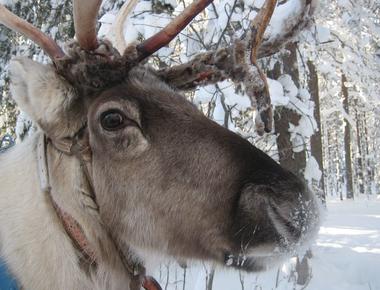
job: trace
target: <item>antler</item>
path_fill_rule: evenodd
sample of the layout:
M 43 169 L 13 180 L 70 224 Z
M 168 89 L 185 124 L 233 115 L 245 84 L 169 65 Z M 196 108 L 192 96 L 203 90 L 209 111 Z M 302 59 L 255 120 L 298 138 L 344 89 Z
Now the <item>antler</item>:
M 61 48 L 58 46 L 54 40 L 26 21 L 20 18 L 14 14 L 10 12 L 7 8 L 0 4 L 0 23 L 6 26 L 10 29 L 18 32 L 30 39 L 41 47 L 53 60 L 56 59 L 61 58 L 65 55 Z
M 129 14 L 133 11 L 138 1 L 139 0 L 132 0 L 125 2 L 122 7 L 121 7 L 117 16 L 111 28 L 108 36 L 111 41 L 120 53 L 124 52 L 127 46 L 124 36 L 124 30 L 123 32 L 124 24 L 124 23 Z
M 230 77 L 224 73 L 220 73 L 220 70 L 226 71 L 231 67 L 233 56 L 229 54 L 234 51 L 234 43 L 232 46 L 221 48 L 215 51 L 200 53 L 187 63 L 174 66 L 162 69 L 159 72 L 162 77 L 173 86 L 179 89 L 193 89 L 198 86 L 216 83 Z M 284 22 L 289 24 L 284 27 L 282 33 L 268 39 L 263 39 L 256 52 L 256 58 L 258 59 L 275 54 L 290 41 L 304 28 L 309 24 L 313 11 L 313 6 L 316 0 L 302 0 L 303 6 L 300 11 L 300 13 L 292 18 L 292 21 L 285 20 Z
M 211 3 L 214 1 L 212 0 L 196 0 L 191 4 L 185 8 L 183 12 L 172 20 L 169 24 L 156 34 L 146 40 L 137 46 L 137 48 L 139 55 L 139 60 L 142 60 L 147 57 L 151 55 L 158 50 L 169 43 L 173 39 L 201 12 Z
M 272 128 L 272 115 L 269 91 L 265 76 L 256 64 L 257 60 L 257 52 L 262 41 L 263 35 L 273 13 L 277 0 L 267 0 L 262 8 L 251 24 L 249 36 L 243 41 L 238 42 L 229 49 L 224 49 L 220 50 L 217 57 L 224 54 L 224 59 L 233 56 L 233 62 L 222 62 L 219 64 L 225 68 L 223 73 L 220 73 L 220 68 L 211 66 L 215 59 L 212 54 L 207 54 L 191 64 L 194 65 L 201 64 L 197 69 L 196 79 L 191 81 L 193 83 L 211 79 L 215 82 L 221 79 L 230 78 L 236 81 L 240 81 L 244 83 L 253 105 L 259 112 L 256 122 L 259 133 L 270 132 Z M 167 26 L 157 33 L 140 44 L 136 46 L 137 54 L 137 61 L 141 61 L 166 45 L 186 27 L 192 19 L 193 19 L 210 4 L 214 0 L 196 0 L 190 5 L 184 11 L 170 22 Z M 124 5 L 115 25 L 118 30 L 118 35 L 122 34 L 122 24 L 134 5 L 129 3 Z M 168 82 L 173 71 L 177 73 L 179 68 L 174 68 L 159 72 Z M 253 72 L 250 66 L 247 66 L 245 52 L 248 48 L 251 53 L 250 57 L 251 65 L 256 66 L 256 71 Z M 183 65 L 179 67 L 181 71 L 180 75 L 182 80 L 187 75 L 189 70 L 183 71 L 182 69 L 187 67 Z M 236 66 L 227 68 L 231 63 Z M 175 74 L 173 78 L 178 78 L 179 74 Z M 257 81 L 256 74 L 260 75 Z M 187 83 L 186 80 L 184 86 L 186 87 Z M 209 69 L 204 70 L 205 66 Z M 243 43 L 243 47 L 239 44 Z
M 286 41 L 290 39 L 308 23 L 315 0 L 301 0 L 304 5 L 302 11 L 298 17 L 293 17 L 293 23 L 286 26 L 287 30 L 284 34 L 263 41 L 264 32 L 272 16 L 277 0 L 266 0 L 263 7 L 251 23 L 250 29 L 243 39 L 238 40 L 228 47 L 201 54 L 188 63 L 158 71 L 159 75 L 167 82 L 176 87 L 182 89 L 194 88 L 195 86 L 213 83 L 229 78 L 234 81 L 243 83 L 254 107 L 258 110 L 256 121 L 258 133 L 269 132 L 272 127 L 272 113 L 268 87 L 265 76 L 257 65 L 257 58 L 269 55 L 278 51 Z M 160 31 L 137 46 L 130 46 L 131 50 L 126 49 L 124 56 L 135 64 L 149 56 L 167 44 L 187 26 L 190 22 L 214 0 L 196 0 Z M 99 44 L 96 35 L 96 19 L 102 0 L 74 0 L 74 24 L 79 47 L 87 51 L 97 51 Z M 41 46 L 46 53 L 57 63 L 65 55 L 56 43 L 49 37 L 30 24 L 11 13 L 4 6 L 0 4 L 0 22 L 12 29 L 20 32 Z M 116 40 L 124 39 L 122 27 L 124 20 L 133 9 L 138 0 L 131 0 L 124 5 L 116 21 Z M 122 62 L 120 56 L 111 49 L 106 54 L 100 53 L 110 60 L 107 56 L 117 56 L 115 63 Z M 134 51 L 138 55 L 129 55 L 128 51 Z M 117 47 L 122 50 L 122 44 L 116 43 Z
M 74 25 L 76 34 L 76 37 L 81 48 L 85 50 L 95 50 L 98 46 L 96 27 L 96 21 L 101 2 L 101 0 L 73 0 Z
M 194 2 L 185 8 L 183 12 L 176 17 L 165 27 L 157 33 L 139 44 L 138 44 L 136 48 L 138 52 L 138 61 L 140 61 L 151 55 L 158 50 L 169 43 L 172 40 L 200 13 L 214 0 L 195 0 Z M 123 23 L 135 6 L 138 0 L 130 0 L 125 3 L 120 10 L 111 30 L 111 37 L 113 40 L 115 47 L 121 52 L 125 50 L 126 46 L 123 34 Z
M 98 43 L 96 35 L 96 19 L 102 0 L 74 0 L 73 7 L 74 5 L 74 24 L 78 42 L 81 48 L 85 50 L 94 50 L 98 47 Z M 17 32 L 22 34 L 37 44 L 51 57 L 53 61 L 64 57 L 65 55 L 62 49 L 58 46 L 54 40 L 29 23 L 10 12 L 7 8 L 0 4 L 0 23 Z
M 243 81 L 246 88 L 246 93 L 251 99 L 252 106 L 257 108 L 256 123 L 256 129 L 259 134 L 263 134 L 263 132 L 270 132 L 272 129 L 273 115 L 269 90 L 269 87 L 265 75 L 257 64 L 257 52 L 262 42 L 263 36 L 266 29 L 272 16 L 278 0 L 267 0 L 252 22 L 250 29 L 251 30 L 249 39 L 246 40 L 246 44 L 251 51 L 250 58 L 252 66 L 256 66 L 257 72 L 253 72 L 249 69 L 247 75 Z M 255 73 L 258 74 L 261 81 L 254 82 L 250 82 L 255 79 Z
M 179 89 L 193 89 L 198 86 L 202 85 L 213 84 L 228 78 L 235 82 L 243 82 L 246 88 L 246 92 L 251 99 L 252 105 L 257 108 L 258 112 L 256 120 L 257 131 L 259 134 L 270 131 L 272 127 L 272 115 L 270 99 L 268 87 L 265 76 L 257 65 L 257 59 L 276 53 L 301 30 L 308 24 L 314 8 L 315 0 L 302 0 L 302 8 L 300 13 L 293 16 L 292 20 L 284 29 L 286 30 L 282 34 L 268 39 L 263 39 L 263 35 L 271 17 L 277 1 L 271 0 L 266 0 L 262 8 L 251 23 L 250 31 L 245 35 L 243 39 L 235 41 L 232 45 L 209 52 L 199 54 L 193 58 L 190 62 L 183 64 L 162 69 L 159 71 L 159 75 L 167 82 Z M 246 55 L 248 48 L 250 55 Z
M 78 0 L 74 0 L 73 7 L 74 5 L 74 24 L 77 38 L 81 48 L 88 50 L 93 50 L 98 47 L 98 43 L 96 35 L 96 19 L 102 0 L 88 0 L 84 1 Z M 65 55 L 61 48 L 56 43 L 52 38 L 43 33 L 38 29 L 29 23 L 22 19 L 12 13 L 2 5 L 0 5 L 0 22 L 9 28 L 22 34 L 40 46 L 53 60 L 64 57 Z
M 233 45 L 210 52 L 204 53 L 197 56 L 189 63 L 164 69 L 159 72 L 165 80 L 177 87 L 182 88 L 189 88 L 205 84 L 214 83 L 229 78 L 236 82 L 241 82 L 245 85 L 246 91 L 251 100 L 252 106 L 258 110 L 256 121 L 257 132 L 261 134 L 272 131 L 272 115 L 271 104 L 268 85 L 265 76 L 257 65 L 257 59 L 258 49 L 262 41 L 265 30 L 270 20 L 277 2 L 277 0 L 266 0 L 262 8 L 251 23 L 250 30 L 247 34 L 244 39 L 235 41 Z

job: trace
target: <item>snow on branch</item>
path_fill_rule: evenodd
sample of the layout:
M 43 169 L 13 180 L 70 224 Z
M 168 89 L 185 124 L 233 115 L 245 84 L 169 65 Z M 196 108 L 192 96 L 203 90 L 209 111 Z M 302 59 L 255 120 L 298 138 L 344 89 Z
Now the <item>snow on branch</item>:
M 258 51 L 258 58 L 260 58 L 272 55 L 280 50 L 288 43 L 298 36 L 300 32 L 310 25 L 312 17 L 318 3 L 318 0 L 291 0 L 277 7 L 275 10 L 267 31 L 265 33 L 263 42 Z
M 246 93 L 250 98 L 253 107 L 257 110 L 256 119 L 256 128 L 258 133 L 270 132 L 272 128 L 272 109 L 267 81 L 265 76 L 257 64 L 257 59 L 273 54 L 282 48 L 286 43 L 294 38 L 308 24 L 317 1 L 313 0 L 292 0 L 275 8 L 277 1 L 271 1 L 267 0 L 251 22 L 249 31 L 238 40 L 234 41 L 232 45 L 215 50 L 199 54 L 188 62 L 183 64 L 162 69 L 158 72 L 162 78 L 176 88 L 185 90 L 216 83 L 227 79 L 244 85 Z

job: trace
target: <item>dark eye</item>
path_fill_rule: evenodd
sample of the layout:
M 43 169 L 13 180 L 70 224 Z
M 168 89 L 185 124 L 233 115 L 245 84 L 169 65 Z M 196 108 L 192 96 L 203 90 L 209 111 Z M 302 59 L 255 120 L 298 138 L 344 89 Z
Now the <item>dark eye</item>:
M 101 125 L 104 129 L 108 131 L 112 131 L 120 129 L 124 127 L 125 127 L 125 119 L 126 119 L 123 113 L 119 111 L 115 110 L 111 110 L 105 112 L 101 114 L 100 121 L 101 121 Z

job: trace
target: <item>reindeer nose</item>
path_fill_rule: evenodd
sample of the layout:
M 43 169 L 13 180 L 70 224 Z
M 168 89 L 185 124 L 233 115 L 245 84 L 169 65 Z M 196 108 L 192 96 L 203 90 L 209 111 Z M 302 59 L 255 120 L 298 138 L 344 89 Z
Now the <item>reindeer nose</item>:
M 319 207 L 313 193 L 308 190 L 298 179 L 290 180 L 288 179 L 278 183 L 255 185 L 251 184 L 246 187 L 241 194 L 239 202 L 239 208 L 241 220 L 240 228 L 244 228 L 244 226 L 255 233 L 244 232 L 241 236 L 243 240 L 254 240 L 259 244 L 266 244 L 271 243 L 283 249 L 290 250 L 305 241 L 310 239 L 312 235 L 316 232 L 319 222 Z
M 281 238 L 281 242 L 287 247 L 294 245 L 308 239 L 309 235 L 315 231 L 319 222 L 319 213 L 317 204 L 315 199 L 309 191 L 305 192 L 295 193 L 295 197 L 290 201 L 275 200 L 271 198 L 268 198 L 267 214 L 275 230 Z

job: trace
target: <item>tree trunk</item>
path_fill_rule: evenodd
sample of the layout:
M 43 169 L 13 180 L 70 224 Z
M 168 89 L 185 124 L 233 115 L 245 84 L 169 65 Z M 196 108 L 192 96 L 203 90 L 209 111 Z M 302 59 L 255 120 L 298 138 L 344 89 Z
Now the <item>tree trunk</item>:
M 306 157 L 305 150 L 298 152 L 294 152 L 290 138 L 289 127 L 289 122 L 296 126 L 299 124 L 300 116 L 292 110 L 283 107 L 281 108 L 276 108 L 274 114 L 275 132 L 277 135 L 277 144 L 280 164 L 285 168 L 290 170 L 303 179 L 303 173 L 306 163 Z M 283 72 L 281 72 L 281 66 L 278 62 L 275 66 L 274 70 L 268 73 L 268 76 L 274 79 L 278 79 L 282 73 L 290 75 L 297 88 L 300 84 L 297 57 L 297 45 L 292 43 L 292 44 L 287 45 L 287 49 L 291 53 L 284 56 L 282 60 L 283 64 Z
M 353 188 L 353 178 L 352 169 L 351 146 L 351 130 L 350 125 L 347 119 L 348 118 L 344 118 L 345 127 L 344 134 L 345 157 L 345 161 L 346 183 L 346 199 L 354 199 Z M 345 111 L 348 116 L 349 113 L 349 102 L 348 89 L 345 84 L 347 81 L 346 75 L 343 72 L 341 81 L 343 100 L 343 106 Z
M 357 183 L 359 187 L 359 191 L 360 195 L 365 193 L 364 182 L 365 184 L 364 175 L 363 161 L 362 142 L 361 137 L 360 114 L 358 111 L 358 105 L 357 101 L 355 101 L 355 105 L 356 109 L 355 109 L 356 129 L 356 134 L 357 144 L 358 150 L 357 165 L 356 173 L 358 178 Z
M 209 274 L 208 274 L 206 286 L 206 290 L 212 290 L 213 285 L 213 281 L 215 273 L 215 267 L 212 267 Z
M 305 254 L 301 261 L 297 256 L 297 260 L 296 264 L 297 280 L 297 284 L 300 285 L 306 285 L 310 282 L 311 276 L 309 261 L 312 257 L 312 255 L 311 250 L 308 250 Z
M 275 110 L 274 114 L 275 132 L 277 135 L 277 144 L 280 164 L 285 168 L 291 171 L 303 180 L 304 180 L 304 175 L 303 175 L 306 164 L 306 145 L 301 152 L 294 152 L 291 140 L 290 141 L 289 123 L 291 123 L 295 126 L 297 126 L 301 117 L 298 113 L 287 108 L 283 107 Z M 278 62 L 272 71 L 268 73 L 268 77 L 278 79 L 282 73 L 290 75 L 295 85 L 299 88 L 300 85 L 297 56 L 297 43 L 291 43 L 286 47 L 290 54 L 287 54 L 282 57 L 283 68 L 283 72 L 281 72 L 281 66 Z M 307 255 L 302 258 L 303 263 L 296 268 L 297 274 L 297 284 L 310 280 L 310 269 Z
M 375 187 L 375 171 L 376 165 L 377 163 L 373 161 L 378 159 L 374 156 L 370 156 L 370 149 L 369 149 L 371 137 L 369 134 L 367 120 L 366 114 L 364 111 L 362 119 L 363 121 L 362 127 L 364 128 L 365 153 L 364 164 L 366 165 L 367 169 L 367 181 L 366 183 L 368 188 L 367 193 L 370 194 L 375 194 L 376 190 L 374 193 L 373 191 Z
M 244 275 L 241 270 L 240 272 L 239 270 L 239 279 L 241 287 L 241 290 L 245 290 Z
M 312 155 L 318 163 L 320 171 L 323 172 L 318 186 L 320 190 L 320 197 L 323 203 L 327 202 L 326 201 L 326 197 L 324 179 L 323 153 L 322 148 L 322 138 L 320 110 L 319 92 L 318 77 L 317 72 L 315 66 L 313 62 L 309 60 L 307 64 L 309 72 L 308 83 L 309 90 L 312 99 L 315 105 L 314 110 L 314 116 L 318 127 L 316 133 L 315 131 L 310 140 L 311 144 L 311 151 Z

